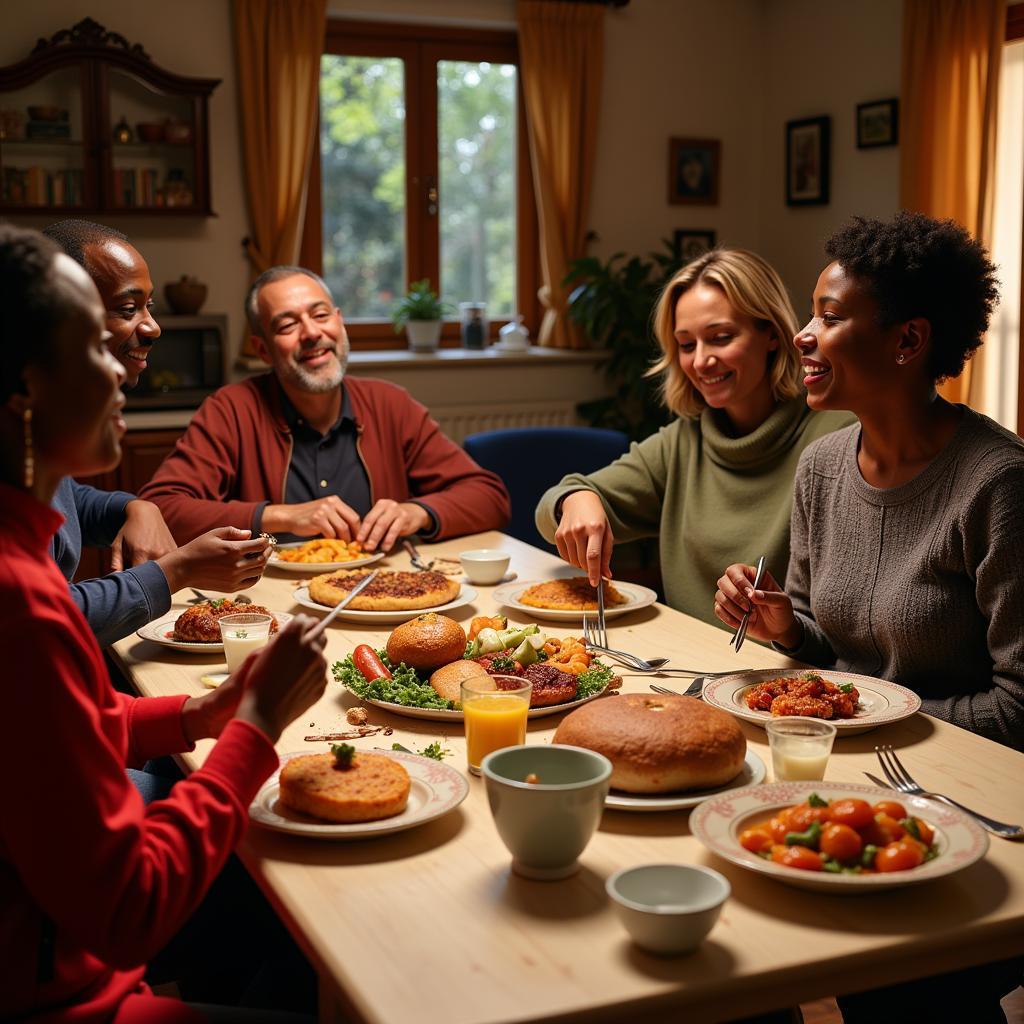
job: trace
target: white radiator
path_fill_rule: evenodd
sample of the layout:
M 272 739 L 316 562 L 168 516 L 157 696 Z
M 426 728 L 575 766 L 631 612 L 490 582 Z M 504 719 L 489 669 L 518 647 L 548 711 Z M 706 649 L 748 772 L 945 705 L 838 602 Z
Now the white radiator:
M 466 436 L 477 432 L 508 428 L 576 425 L 580 422 L 576 414 L 575 401 L 564 400 L 560 401 L 504 403 L 498 398 L 485 404 L 434 406 L 431 411 L 444 433 L 456 443 L 461 444 Z

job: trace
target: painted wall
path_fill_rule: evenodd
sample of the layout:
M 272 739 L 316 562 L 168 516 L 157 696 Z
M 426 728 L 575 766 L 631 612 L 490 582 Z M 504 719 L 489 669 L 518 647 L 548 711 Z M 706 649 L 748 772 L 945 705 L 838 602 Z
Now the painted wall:
M 627 8 L 608 11 L 602 114 L 589 222 L 598 236 L 592 251 L 605 257 L 613 252 L 647 253 L 679 227 L 713 228 L 722 242 L 756 248 L 779 266 L 801 311 L 821 263 L 821 241 L 852 212 L 887 216 L 897 207 L 898 148 L 857 151 L 854 140 L 855 103 L 898 95 L 901 4 L 896 0 L 860 0 L 855 6 L 838 0 L 633 0 Z M 239 240 L 247 233 L 229 0 L 179 0 L 173 5 L 131 5 L 122 0 L 93 0 L 88 10 L 95 19 L 146 47 L 156 62 L 180 73 L 223 79 L 211 102 L 212 188 L 216 218 L 109 217 L 111 223 L 133 238 L 149 261 L 157 287 L 187 271 L 199 275 L 211 288 L 205 311 L 228 313 L 233 341 L 242 329 L 241 303 L 248 275 Z M 825 207 L 787 209 L 783 200 L 785 120 L 827 113 L 833 117 L 832 203 Z M 666 201 L 667 149 L 670 136 L 710 137 L 722 140 L 721 200 L 717 207 L 673 206 Z M 83 9 L 75 0 L 48 0 L 47 4 L 0 8 L 0 64 L 23 58 L 36 40 L 80 19 Z M 430 6 L 430 20 L 500 27 L 515 25 L 515 0 L 435 0 Z M 422 0 L 328 0 L 331 13 L 356 17 L 424 19 Z
M 128 235 L 147 259 L 157 291 L 158 312 L 163 309 L 163 285 L 189 272 L 208 284 L 209 290 L 203 313 L 228 313 L 231 343 L 240 338 L 243 322 L 242 306 L 247 282 L 247 264 L 239 241 L 249 232 L 241 179 L 241 143 L 229 0 L 177 0 L 172 4 L 133 4 L 120 0 L 92 0 L 85 6 L 78 0 L 49 0 L 42 4 L 3 4 L 0 8 L 0 64 L 14 63 L 27 55 L 39 37 L 48 37 L 80 20 L 86 13 L 104 26 L 143 46 L 155 63 L 182 75 L 223 79 L 210 101 L 211 187 L 215 217 L 160 218 L 142 215 L 103 216 L 104 221 Z M 18 217 L 20 223 L 43 228 L 50 218 Z M 114 108 L 112 115 L 116 120 L 123 113 Z
M 827 236 L 853 214 L 887 218 L 898 210 L 899 172 L 899 146 L 860 150 L 856 148 L 856 104 L 899 96 L 902 4 L 891 0 L 859 0 L 855 5 L 841 0 L 768 0 L 764 9 L 763 34 L 764 65 L 758 83 L 764 95 L 762 172 L 758 201 L 761 212 L 760 251 L 780 271 L 789 288 L 799 317 L 807 312 L 817 275 L 824 266 L 823 243 Z M 831 202 L 824 206 L 792 207 L 785 206 L 785 121 L 827 114 L 832 118 Z

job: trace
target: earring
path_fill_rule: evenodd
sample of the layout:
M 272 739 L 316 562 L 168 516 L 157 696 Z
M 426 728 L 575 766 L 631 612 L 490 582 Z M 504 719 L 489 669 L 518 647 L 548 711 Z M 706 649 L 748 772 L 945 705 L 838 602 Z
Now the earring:
M 30 488 L 34 481 L 34 456 L 32 430 L 31 424 L 32 420 L 32 407 L 26 407 L 23 412 L 23 444 L 24 448 L 23 481 L 25 488 Z
M 905 357 L 903 353 L 899 353 L 896 360 L 898 364 L 902 365 L 905 361 Z

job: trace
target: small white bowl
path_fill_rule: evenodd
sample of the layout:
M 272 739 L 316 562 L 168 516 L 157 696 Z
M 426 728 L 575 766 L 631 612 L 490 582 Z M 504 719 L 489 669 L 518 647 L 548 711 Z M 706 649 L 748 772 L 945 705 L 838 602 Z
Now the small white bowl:
M 620 870 L 606 880 L 606 891 L 614 902 L 618 916 L 636 944 L 653 953 L 665 955 L 685 953 L 694 950 L 712 929 L 732 888 L 726 878 L 712 869 L 696 865 L 674 864 L 648 864 Z
M 505 576 L 510 560 L 509 553 L 496 549 L 476 549 L 463 552 L 459 556 L 462 567 L 470 582 L 480 585 L 494 585 L 499 583 Z

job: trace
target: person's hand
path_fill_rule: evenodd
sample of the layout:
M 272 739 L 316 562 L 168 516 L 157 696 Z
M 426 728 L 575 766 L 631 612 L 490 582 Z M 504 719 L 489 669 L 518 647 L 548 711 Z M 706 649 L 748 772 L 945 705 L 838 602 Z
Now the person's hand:
M 325 691 L 327 662 L 322 653 L 326 643 L 326 634 L 312 635 L 319 621 L 309 616 L 299 614 L 287 624 L 267 646 L 251 655 L 239 670 L 239 675 L 247 671 L 245 691 L 234 717 L 252 723 L 264 733 L 275 744 L 284 728 L 318 701 Z
M 157 559 L 176 549 L 176 545 L 158 507 L 154 503 L 134 498 L 125 505 L 125 522 L 111 544 L 111 570 L 116 572 Z
M 288 505 L 269 505 L 264 509 L 261 519 L 261 528 L 270 533 L 284 532 L 306 537 L 321 536 L 349 541 L 355 537 L 360 527 L 359 514 L 335 495 L 328 496 L 304 503 Z
M 770 573 L 765 570 L 759 590 L 753 590 L 753 582 L 756 577 L 756 568 L 750 565 L 732 564 L 718 581 L 714 610 L 717 617 L 730 628 L 738 629 L 743 615 L 752 609 L 747 628 L 747 635 L 760 640 L 779 643 L 785 648 L 795 648 L 800 642 L 802 629 L 794 614 L 791 601 Z
M 430 516 L 422 506 L 412 502 L 397 502 L 391 499 L 379 499 L 367 514 L 360 525 L 356 538 L 369 551 L 380 549 L 386 551 L 390 550 L 400 537 L 412 535 L 429 527 L 432 521 Z
M 222 684 L 199 697 L 188 697 L 182 708 L 182 726 L 186 737 L 192 744 L 203 738 L 215 738 L 219 736 L 228 722 L 236 715 L 240 702 L 246 691 L 250 674 L 257 661 L 258 652 L 253 652 L 234 673 L 230 674 Z
M 166 576 L 172 593 L 186 586 L 223 592 L 229 592 L 246 589 L 260 580 L 273 547 L 262 537 L 249 539 L 252 531 L 228 527 L 221 527 L 205 533 L 158 560 Z
M 562 500 L 560 522 L 555 534 L 555 542 L 559 553 L 565 561 L 587 572 L 591 585 L 596 587 L 601 578 L 611 578 L 610 560 L 614 541 L 614 537 L 600 498 L 593 491 L 581 490 L 572 493 Z

